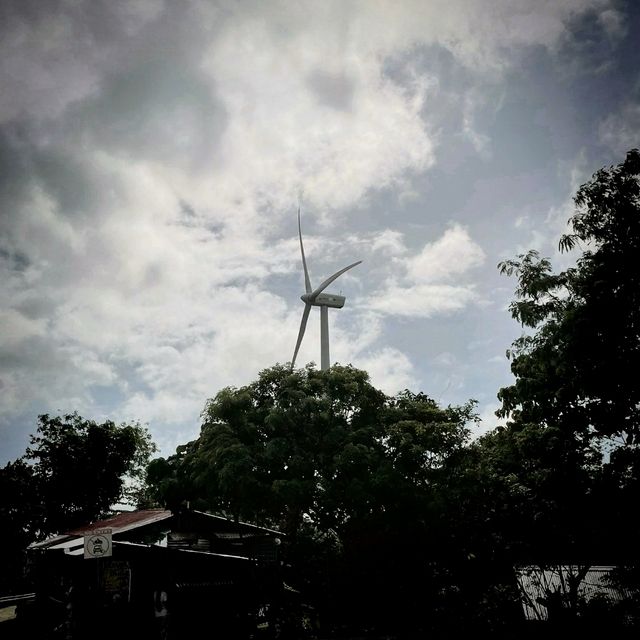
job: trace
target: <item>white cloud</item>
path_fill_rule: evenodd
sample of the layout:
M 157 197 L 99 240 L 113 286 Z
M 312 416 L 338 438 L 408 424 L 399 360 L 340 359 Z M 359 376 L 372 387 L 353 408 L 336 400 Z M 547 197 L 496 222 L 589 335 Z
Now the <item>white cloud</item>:
M 474 121 L 476 112 L 480 106 L 482 106 L 486 99 L 477 91 L 470 92 L 464 96 L 463 117 L 463 133 L 470 141 L 476 151 L 483 157 L 487 158 L 491 156 L 491 141 L 489 136 L 478 130 Z
M 472 240 L 467 230 L 460 225 L 456 224 L 446 231 L 443 236 L 434 242 L 426 245 L 418 255 L 406 261 L 407 274 L 409 278 L 416 282 L 432 283 L 453 280 L 473 268 L 481 265 L 485 259 L 485 255 L 481 247 Z
M 388 255 L 400 255 L 406 253 L 407 250 L 404 244 L 402 235 L 399 231 L 394 231 L 389 229 L 385 229 L 374 237 L 371 244 L 371 249 L 375 252 L 379 251 Z
M 517 217 L 512 225 L 524 235 L 519 243 L 502 254 L 502 258 L 509 258 L 519 254 L 524 254 L 531 249 L 537 250 L 543 257 L 551 258 L 553 269 L 558 270 L 565 269 L 575 263 L 577 252 L 561 252 L 559 248 L 559 241 L 562 235 L 572 232 L 569 222 L 577 210 L 573 199 L 580 185 L 589 179 L 583 147 L 570 161 L 561 164 L 558 169 L 558 175 L 566 186 L 566 192 L 563 199 L 548 209 L 544 217 L 534 215 L 532 211 Z
M 368 308 L 392 315 L 427 318 L 437 314 L 445 314 L 459 311 L 478 298 L 472 286 L 436 285 L 415 285 L 407 287 L 395 286 L 390 283 L 389 288 L 377 293 L 368 304 Z
M 478 413 L 480 420 L 480 422 L 472 427 L 472 438 L 477 438 L 487 433 L 504 422 L 495 415 L 496 410 L 498 410 L 500 406 L 497 402 L 489 402 L 478 407 Z
M 462 283 L 461 278 L 467 277 L 470 270 L 481 265 L 485 259 L 485 255 L 480 246 L 471 239 L 467 230 L 461 226 L 456 224 L 446 231 L 441 238 L 431 243 L 427 243 L 417 255 L 400 258 L 396 257 L 393 263 L 395 271 L 387 277 L 384 287 L 375 293 L 363 303 L 367 308 L 387 314 L 414 317 L 430 317 L 437 314 L 445 314 L 458 311 L 470 304 L 479 300 L 472 282 Z
M 380 350 L 370 353 L 365 357 L 356 358 L 354 364 L 369 373 L 372 384 L 389 395 L 393 395 L 407 388 L 414 389 L 417 382 L 413 365 L 407 356 L 399 350 L 390 347 L 386 347 Z
M 383 76 L 380 58 L 349 57 L 337 51 L 337 34 L 300 31 L 290 37 L 274 35 L 271 23 L 240 20 L 211 46 L 203 68 L 215 79 L 217 91 L 229 119 L 219 148 L 225 165 L 217 179 L 222 187 L 230 178 L 247 186 L 275 208 L 289 208 L 297 193 L 304 191 L 305 202 L 319 209 L 345 207 L 358 201 L 371 189 L 391 186 L 406 171 L 421 171 L 433 163 L 433 146 L 420 115 L 424 102 L 424 92 L 400 86 Z M 346 108 L 337 108 L 310 85 L 309 78 L 333 65 L 342 79 L 335 91 L 350 94 Z

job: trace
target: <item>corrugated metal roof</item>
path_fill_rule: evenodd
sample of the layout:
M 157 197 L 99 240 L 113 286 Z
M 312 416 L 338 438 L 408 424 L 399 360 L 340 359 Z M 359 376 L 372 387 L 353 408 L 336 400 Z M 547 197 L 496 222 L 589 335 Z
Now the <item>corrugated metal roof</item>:
M 42 541 L 38 542 L 31 543 L 27 548 L 30 549 L 48 548 L 52 546 L 63 542 L 69 540 L 70 536 L 65 534 L 53 536 Z
M 186 549 L 171 549 L 167 547 L 162 547 L 155 545 L 129 542 L 127 541 L 114 541 L 113 543 L 114 547 L 118 546 L 138 548 L 141 549 L 153 549 L 154 551 L 161 550 L 160 553 L 173 552 L 171 553 L 187 554 L 210 558 L 223 558 L 248 562 L 252 562 L 252 559 L 244 556 L 231 555 L 198 550 Z
M 228 523 L 232 525 L 238 525 L 244 528 L 258 532 L 265 533 L 275 534 L 279 536 L 285 536 L 286 534 L 276 530 L 240 521 L 229 520 L 228 518 L 196 510 L 192 510 L 192 513 L 209 518 L 216 521 Z
M 587 602 L 598 595 L 604 597 L 613 602 L 620 601 L 630 596 L 625 591 L 614 587 L 609 583 L 608 578 L 614 566 L 563 565 L 543 568 L 534 565 L 515 568 L 516 576 L 525 617 L 529 620 L 547 620 L 549 616 L 547 604 L 550 595 L 556 594 L 564 598 L 568 597 L 572 584 L 578 580 L 579 576 L 583 575 L 577 587 L 577 597 Z
M 162 521 L 172 516 L 172 512 L 168 510 L 156 509 L 149 509 L 129 512 L 122 512 L 106 519 L 93 522 L 68 532 L 69 535 L 84 535 L 84 531 L 90 531 L 95 529 L 112 528 L 112 534 L 117 534 L 126 531 Z
M 29 549 L 69 549 L 78 545 L 77 538 L 92 530 L 110 528 L 113 536 L 121 533 L 157 523 L 177 516 L 168 510 L 158 509 L 148 509 L 128 512 L 121 512 L 103 520 L 95 521 L 69 531 L 65 534 L 56 536 L 41 542 L 30 544 Z M 217 523 L 231 529 L 240 528 L 245 532 L 242 536 L 234 533 L 216 532 L 216 536 L 223 537 L 236 535 L 240 538 L 269 534 L 270 535 L 285 536 L 282 532 L 242 522 L 235 522 L 224 517 L 194 510 L 185 514 L 191 514 L 199 518 L 204 522 Z
M 103 520 L 95 521 L 72 530 L 64 534 L 55 536 L 40 542 L 30 544 L 28 549 L 62 549 L 77 546 L 77 536 L 84 536 L 85 532 L 97 529 L 112 528 L 112 534 L 116 534 L 159 522 L 172 516 L 171 511 L 159 509 L 150 509 L 127 512 L 122 512 Z
M 84 547 L 84 537 L 68 537 L 64 542 L 51 545 L 47 548 L 53 549 L 57 549 L 70 550 L 77 546 Z

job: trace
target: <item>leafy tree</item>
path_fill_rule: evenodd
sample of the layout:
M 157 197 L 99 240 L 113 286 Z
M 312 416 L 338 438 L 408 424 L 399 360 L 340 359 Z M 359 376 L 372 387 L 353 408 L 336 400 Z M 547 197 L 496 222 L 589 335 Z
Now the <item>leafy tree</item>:
M 326 373 L 310 367 L 294 371 L 279 365 L 261 372 L 257 381 L 245 387 L 224 389 L 205 405 L 200 439 L 179 448 L 175 457 L 153 461 L 149 468 L 152 487 L 161 501 L 172 491 L 189 501 L 198 494 L 205 497 L 210 507 L 241 517 L 277 524 L 293 536 L 306 520 L 325 530 L 345 531 L 353 520 L 373 517 L 378 509 L 397 506 L 402 491 L 407 494 L 427 488 L 449 455 L 463 446 L 468 436 L 467 423 L 474 418 L 473 404 L 442 409 L 428 396 L 405 391 L 390 399 L 370 384 L 366 372 L 350 367 L 334 367 Z
M 193 509 L 205 509 L 210 506 L 205 499 L 199 498 L 186 472 L 187 468 L 185 460 L 191 448 L 195 445 L 195 441 L 177 447 L 175 454 L 165 459 L 161 457 L 151 460 L 147 468 L 145 492 L 150 505 L 162 505 L 169 509 L 176 510 L 188 502 Z
M 294 371 L 279 365 L 261 372 L 258 380 L 244 387 L 223 389 L 205 407 L 200 437 L 169 459 L 156 461 L 151 466 L 152 489 L 161 500 L 205 500 L 208 508 L 281 528 L 288 535 L 290 559 L 295 571 L 289 579 L 336 621 L 361 617 L 397 625 L 400 619 L 409 624 L 423 608 L 431 562 L 442 560 L 446 534 L 439 525 L 439 510 L 444 502 L 437 497 L 448 459 L 463 448 L 468 438 L 467 424 L 474 419 L 474 403 L 441 409 L 429 396 L 404 391 L 391 399 L 370 384 L 367 373 L 349 366 L 320 371 L 310 367 Z
M 638 375 L 640 357 L 640 151 L 632 149 L 621 164 L 597 171 L 590 181 L 580 187 L 575 197 L 576 212 L 569 222 L 572 231 L 560 239 L 560 250 L 581 250 L 574 266 L 554 274 L 549 260 L 532 251 L 500 264 L 501 272 L 518 277 L 516 300 L 510 305 L 512 316 L 530 331 L 514 342 L 509 353 L 515 383 L 498 391 L 502 405 L 497 415 L 510 419 L 506 428 L 484 440 L 479 446 L 485 448 L 480 457 L 497 494 L 515 519 L 501 522 L 499 517 L 491 527 L 536 563 L 565 562 L 588 558 L 595 562 L 636 564 L 640 561 L 634 541 L 640 533 L 633 508 L 640 489 L 640 390 Z
M 7 582 L 15 581 L 21 565 L 21 552 L 29 543 L 76 527 L 105 515 L 114 503 L 136 504 L 143 497 L 146 468 L 150 456 L 155 450 L 148 431 L 138 423 L 117 425 L 109 420 L 99 424 L 74 413 L 62 416 L 39 415 L 37 434 L 30 437 L 30 445 L 24 456 L 0 469 L 0 536 L 0 552 L 13 568 L 13 574 L 7 578 Z
M 640 151 L 632 149 L 623 163 L 596 172 L 591 180 L 580 187 L 575 197 L 576 212 L 569 222 L 572 232 L 562 237 L 560 246 L 562 250 L 583 248 L 575 266 L 557 274 L 552 273 L 550 262 L 532 251 L 500 265 L 501 271 L 518 277 L 517 299 L 511 305 L 512 316 L 533 332 L 517 340 L 510 352 L 515 383 L 499 391 L 502 406 L 498 414 L 511 420 L 511 427 L 516 433 L 526 424 L 555 429 L 555 443 L 564 450 L 582 450 L 581 454 L 587 461 L 593 440 L 608 445 L 608 456 L 602 465 L 591 465 L 593 507 L 606 514 L 608 527 L 621 541 L 639 533 L 629 507 L 640 491 L 640 387 L 637 374 L 640 365 Z
M 306 517 L 326 529 L 341 525 L 348 517 L 344 510 L 344 500 L 352 500 L 351 510 L 361 508 L 353 501 L 366 501 L 366 497 L 356 484 L 367 480 L 372 460 L 381 454 L 381 445 L 375 438 L 381 427 L 380 418 L 386 397 L 369 384 L 366 373 L 350 368 L 334 368 L 328 376 L 313 369 L 291 372 L 288 367 L 276 366 L 261 373 L 257 381 L 245 387 L 223 389 L 205 407 L 200 438 L 190 445 L 183 461 L 183 469 L 193 490 L 206 497 L 211 507 L 239 517 L 277 524 L 294 536 Z
M 535 332 L 517 339 L 510 352 L 515 383 L 499 391 L 502 406 L 498 414 L 516 421 L 556 426 L 576 434 L 621 438 L 630 445 L 640 438 L 640 387 L 637 374 L 640 366 L 640 207 L 640 152 L 634 148 L 620 165 L 598 171 L 589 182 L 581 186 L 574 198 L 577 210 L 570 223 L 573 232 L 561 238 L 560 249 L 584 248 L 575 266 L 557 274 L 552 274 L 550 262 L 533 251 L 498 265 L 502 272 L 518 277 L 517 298 L 510 307 L 513 317 Z
M 588 447 L 577 446 L 559 428 L 528 424 L 496 429 L 475 441 L 464 453 L 464 459 L 459 465 L 457 478 L 452 479 L 453 489 L 459 497 L 457 510 L 458 526 L 453 528 L 461 538 L 461 548 L 491 563 L 519 564 L 577 562 L 607 548 L 602 544 L 594 545 L 606 528 L 600 519 L 592 516 L 598 500 L 598 488 L 601 482 L 602 454 L 595 445 Z
M 52 417 L 46 414 L 39 416 L 37 434 L 31 437 L 31 444 L 23 458 L 31 462 L 43 507 L 42 534 L 46 535 L 82 524 L 106 513 L 114 503 L 135 504 L 142 498 L 146 469 L 150 456 L 155 450 L 149 432 L 138 423 L 117 425 L 111 421 L 100 423 L 82 418 L 77 413 Z
M 0 573 L 0 595 L 13 590 L 20 590 L 23 580 L 23 550 L 36 538 L 39 528 L 36 522 L 40 520 L 41 511 L 38 505 L 38 494 L 32 468 L 21 458 L 0 468 L 0 565 L 4 568 Z

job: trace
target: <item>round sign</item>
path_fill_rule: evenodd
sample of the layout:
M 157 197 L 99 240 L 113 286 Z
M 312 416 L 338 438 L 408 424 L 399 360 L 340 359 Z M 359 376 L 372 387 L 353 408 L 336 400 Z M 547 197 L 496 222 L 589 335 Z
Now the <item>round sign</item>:
M 97 557 L 110 555 L 111 540 L 105 535 L 93 535 L 88 538 L 86 546 L 87 553 L 92 556 Z

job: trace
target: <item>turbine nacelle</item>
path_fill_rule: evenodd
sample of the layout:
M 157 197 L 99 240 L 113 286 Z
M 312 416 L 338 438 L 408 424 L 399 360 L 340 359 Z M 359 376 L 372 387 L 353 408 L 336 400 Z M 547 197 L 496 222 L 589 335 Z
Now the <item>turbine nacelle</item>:
M 325 306 L 333 308 L 341 308 L 344 306 L 346 298 L 344 296 L 328 293 L 320 293 L 314 298 L 312 298 L 312 294 L 303 294 L 300 299 L 307 304 L 315 306 Z

